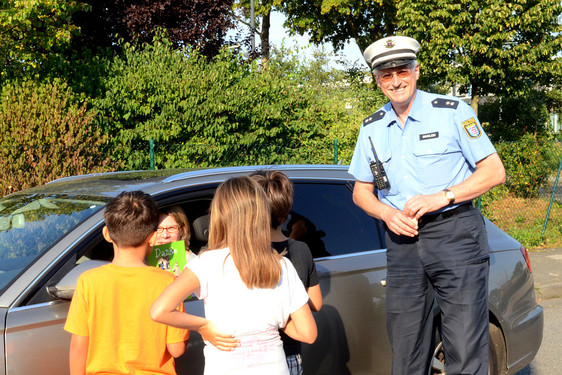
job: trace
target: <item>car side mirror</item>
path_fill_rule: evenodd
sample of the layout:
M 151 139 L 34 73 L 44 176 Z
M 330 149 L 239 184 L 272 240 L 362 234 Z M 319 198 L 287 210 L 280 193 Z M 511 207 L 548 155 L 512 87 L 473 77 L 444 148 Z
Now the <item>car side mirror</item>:
M 103 265 L 111 263 L 107 261 L 93 260 L 89 260 L 79 264 L 75 267 L 68 273 L 58 282 L 53 286 L 48 286 L 47 289 L 48 293 L 55 298 L 60 299 L 67 300 L 71 300 L 73 296 L 76 286 L 78 277 L 84 272 L 90 269 L 96 268 Z

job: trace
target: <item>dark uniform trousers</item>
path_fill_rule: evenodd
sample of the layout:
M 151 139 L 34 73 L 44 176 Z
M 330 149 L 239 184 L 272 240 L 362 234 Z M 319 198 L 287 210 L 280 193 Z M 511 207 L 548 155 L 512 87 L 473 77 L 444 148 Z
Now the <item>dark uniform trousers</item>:
M 392 375 L 427 375 L 434 348 L 432 344 L 434 313 L 432 307 L 436 299 L 441 312 L 441 332 L 445 353 L 446 371 L 447 375 L 468 374 L 488 374 L 489 363 L 488 332 L 488 292 L 489 252 L 484 220 L 480 212 L 470 204 L 468 208 L 466 204 L 448 216 L 441 214 L 423 216 L 419 223 L 419 236 L 412 238 L 400 236 L 386 230 L 387 258 L 387 328 L 393 353 Z

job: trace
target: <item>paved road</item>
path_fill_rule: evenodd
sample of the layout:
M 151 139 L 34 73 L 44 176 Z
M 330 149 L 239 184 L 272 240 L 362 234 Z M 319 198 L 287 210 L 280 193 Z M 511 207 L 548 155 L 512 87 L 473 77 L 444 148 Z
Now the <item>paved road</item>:
M 562 248 L 530 252 L 531 262 L 537 295 L 537 299 L 544 309 L 544 313 L 545 321 L 542 344 L 537 355 L 530 365 L 518 372 L 516 375 L 558 375 L 562 374 L 562 346 L 560 342 L 562 337 Z
M 541 304 L 544 308 L 545 320 L 545 327 L 543 341 L 536 357 L 527 367 L 519 371 L 516 375 L 560 375 L 562 372 L 562 346 L 560 343 L 562 336 L 562 298 L 555 298 L 542 301 Z

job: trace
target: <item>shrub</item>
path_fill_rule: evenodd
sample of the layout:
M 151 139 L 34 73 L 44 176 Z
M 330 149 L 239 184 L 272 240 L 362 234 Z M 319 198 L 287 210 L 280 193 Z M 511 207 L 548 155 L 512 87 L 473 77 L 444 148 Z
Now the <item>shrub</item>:
M 366 71 L 365 66 L 356 64 L 349 66 L 344 70 L 336 69 L 330 65 L 328 54 L 321 50 L 315 50 L 311 61 L 304 61 L 298 48 L 282 48 L 273 50 L 270 66 L 277 76 L 288 77 L 306 89 L 321 109 L 320 113 L 323 125 L 326 129 L 326 141 L 323 146 L 332 151 L 332 144 L 336 138 L 339 144 L 338 157 L 343 164 L 347 164 L 351 161 L 361 124 L 364 119 L 385 104 L 388 100 L 372 81 L 370 72 Z
M 151 138 L 156 143 L 174 147 L 156 155 L 156 165 L 164 168 L 268 163 L 276 163 L 318 160 L 318 147 L 310 146 L 325 140 L 326 121 L 323 117 L 324 110 L 306 88 L 287 78 L 278 76 L 254 63 L 250 63 L 226 49 L 209 62 L 196 51 L 188 50 L 178 51 L 164 38 L 156 37 L 153 43 L 140 46 L 126 45 L 122 57 L 116 58 L 109 70 L 111 74 L 105 80 L 105 95 L 94 103 L 100 114 L 100 123 L 115 145 L 114 159 L 124 161 L 123 169 L 148 169 L 147 144 Z
M 107 163 L 106 157 L 100 154 L 104 139 L 92 125 L 92 114 L 87 112 L 85 104 L 79 104 L 65 83 L 56 80 L 51 83 L 40 84 L 30 81 L 5 85 L 1 93 L 0 110 L 0 155 L 4 167 L 0 170 L 0 176 L 3 183 L 0 194 L 4 195 L 25 188 L 41 184 L 60 177 L 101 171 Z
M 556 144 L 552 137 L 538 136 L 528 133 L 522 136 L 520 140 L 513 142 L 502 142 L 498 144 L 496 148 L 504 164 L 506 171 L 506 185 L 510 192 L 514 193 L 518 197 L 530 198 L 538 195 L 540 187 L 544 186 L 548 179 L 556 171 L 557 165 L 560 159 L 560 149 Z
M 351 108 L 346 105 L 350 98 L 373 95 L 373 91 L 365 85 L 341 85 L 346 80 L 343 73 L 328 69 L 320 58 L 313 64 L 304 64 L 283 54 L 274 54 L 266 66 L 262 66 L 226 49 L 209 62 L 195 50 L 175 50 L 165 38 L 157 36 L 152 43 L 141 46 L 125 45 L 122 56 L 115 59 L 109 69 L 111 73 L 104 79 L 105 93 L 95 104 L 101 125 L 112 139 L 114 161 L 123 160 L 122 169 L 145 169 L 149 167 L 148 148 L 149 140 L 154 139 L 156 146 L 155 164 L 157 168 L 195 167 L 250 164 L 309 163 L 333 163 L 333 142 L 337 137 L 349 163 L 362 119 L 371 113 L 356 105 Z

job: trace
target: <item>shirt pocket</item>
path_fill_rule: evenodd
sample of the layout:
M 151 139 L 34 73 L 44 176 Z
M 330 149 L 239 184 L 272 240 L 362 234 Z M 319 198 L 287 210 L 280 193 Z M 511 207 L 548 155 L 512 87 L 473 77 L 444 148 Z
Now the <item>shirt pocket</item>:
M 414 147 L 413 153 L 414 153 L 416 165 L 415 166 L 419 173 L 417 177 L 420 184 L 425 188 L 440 187 L 444 187 L 448 185 L 453 178 L 451 175 L 452 169 L 451 160 L 448 154 L 449 152 L 447 143 L 439 139 L 424 140 L 417 143 Z

